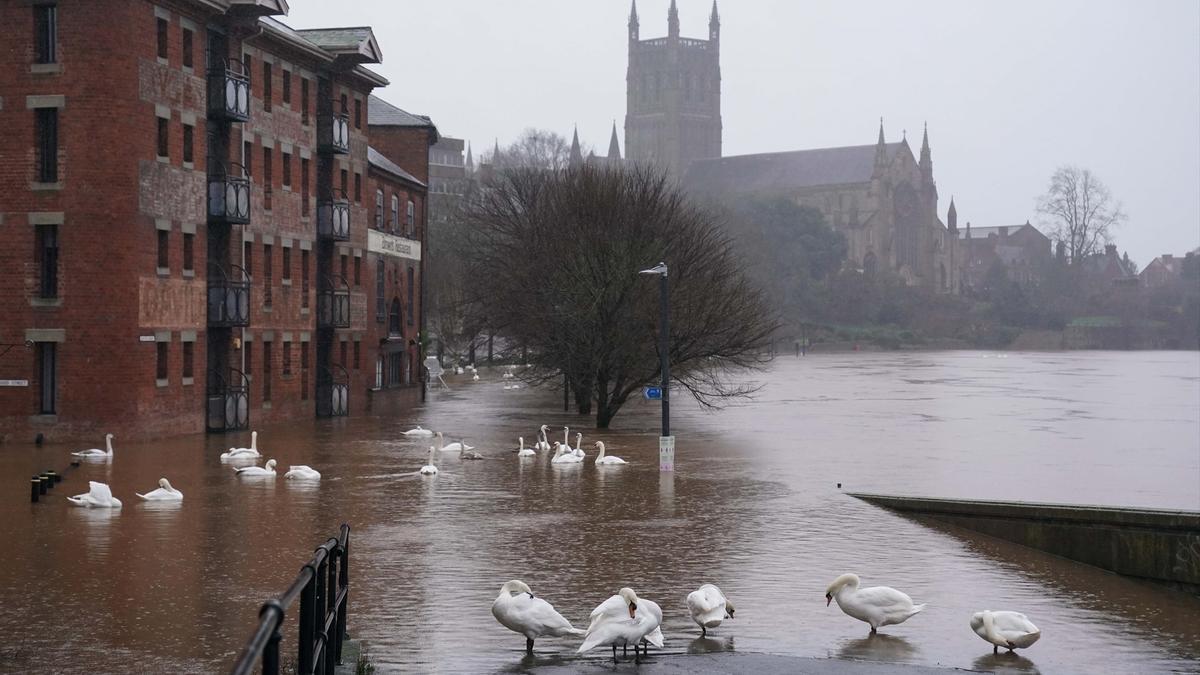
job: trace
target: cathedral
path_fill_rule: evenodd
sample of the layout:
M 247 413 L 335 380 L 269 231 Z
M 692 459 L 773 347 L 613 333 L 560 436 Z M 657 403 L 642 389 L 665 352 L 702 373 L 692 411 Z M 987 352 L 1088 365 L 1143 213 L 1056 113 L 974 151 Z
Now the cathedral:
M 627 114 L 625 121 L 626 161 L 654 163 L 680 178 L 687 189 L 707 195 L 751 194 L 786 197 L 821 211 L 830 225 L 845 234 L 848 244 L 848 264 L 870 275 L 886 269 L 902 276 L 908 282 L 950 291 L 958 289 L 962 261 L 955 258 L 958 241 L 955 205 L 951 201 L 945 223 L 938 216 L 938 197 L 927 130 L 917 157 L 904 137 L 898 142 L 886 142 L 882 122 L 876 144 L 723 157 L 720 97 L 720 20 L 715 0 L 710 15 L 708 40 L 681 37 L 676 0 L 670 0 L 667 37 L 641 40 L 637 6 L 634 0 L 628 24 Z M 608 161 L 620 161 L 614 131 Z

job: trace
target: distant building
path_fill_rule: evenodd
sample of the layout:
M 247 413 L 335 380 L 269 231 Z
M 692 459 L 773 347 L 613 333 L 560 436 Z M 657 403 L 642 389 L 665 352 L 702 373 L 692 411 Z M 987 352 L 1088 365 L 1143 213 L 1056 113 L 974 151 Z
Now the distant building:
M 973 227 L 969 224 L 958 232 L 962 264 L 961 274 L 965 288 L 978 288 L 992 267 L 998 263 L 1003 265 L 1009 279 L 1020 284 L 1033 284 L 1041 281 L 1053 259 L 1051 240 L 1028 222 L 1011 226 Z
M 1169 254 L 1164 254 L 1151 261 L 1142 271 L 1139 275 L 1143 286 L 1147 288 L 1158 288 L 1172 285 L 1178 282 L 1182 277 L 1185 266 L 1192 264 L 1195 253 L 1189 252 L 1182 258 Z
M 436 200 L 441 195 L 461 196 L 466 193 L 469 173 L 468 163 L 464 155 L 467 143 L 462 139 L 443 136 L 429 149 L 430 181 L 430 191 Z
M 1094 287 L 1103 287 L 1111 285 L 1139 285 L 1138 269 L 1130 263 L 1127 253 L 1123 258 L 1119 253 L 1115 244 L 1106 244 L 1104 252 L 1090 255 L 1084 258 L 1080 264 L 1087 282 Z

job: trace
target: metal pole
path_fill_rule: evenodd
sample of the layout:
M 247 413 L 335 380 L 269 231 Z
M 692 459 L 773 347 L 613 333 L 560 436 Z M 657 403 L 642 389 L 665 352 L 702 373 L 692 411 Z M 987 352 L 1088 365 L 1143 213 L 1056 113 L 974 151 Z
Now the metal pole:
M 670 437 L 669 407 L 669 301 L 668 275 L 665 269 L 660 277 L 660 339 L 661 381 L 662 395 L 661 404 L 662 424 L 662 437 Z

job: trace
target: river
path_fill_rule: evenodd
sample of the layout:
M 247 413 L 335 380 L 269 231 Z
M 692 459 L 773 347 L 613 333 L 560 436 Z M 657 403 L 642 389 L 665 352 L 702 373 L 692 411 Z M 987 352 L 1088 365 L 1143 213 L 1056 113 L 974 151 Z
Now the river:
M 758 377 L 764 386 L 756 398 L 713 413 L 676 397 L 672 410 L 679 455 L 674 475 L 657 471 L 658 404 L 637 400 L 601 433 L 584 418 L 561 412 L 561 397 L 550 391 L 504 389 L 497 372 L 485 372 L 480 383 L 457 376 L 408 417 L 319 420 L 260 430 L 259 447 L 281 465 L 310 464 L 325 474 L 318 486 L 239 479 L 217 457 L 228 445 L 246 445 L 249 435 L 183 437 L 141 444 L 123 443 L 117 428 L 112 462 L 84 464 L 39 504 L 28 504 L 28 475 L 68 464 L 70 447 L 0 446 L 2 530 L 0 670 L 7 672 L 217 672 L 227 669 L 250 634 L 261 601 L 284 590 L 314 547 L 347 521 L 352 526 L 351 634 L 367 641 L 380 672 L 489 672 L 571 661 L 576 640 L 539 640 L 534 661 L 524 660 L 524 639 L 495 624 L 489 607 L 503 581 L 519 577 L 581 628 L 594 606 L 626 584 L 664 606 L 666 645 L 660 654 L 721 649 L 1029 672 L 1064 673 L 1194 671 L 1200 667 L 1200 599 L 1133 581 L 986 537 L 923 525 L 849 498 L 843 491 L 1200 509 L 1200 355 L 1194 352 L 938 353 L 836 353 L 780 359 Z M 929 607 L 911 620 L 868 639 L 867 626 L 824 604 L 825 587 L 838 574 L 851 571 L 872 584 L 894 585 Z M 520 434 L 530 442 L 540 424 L 581 426 L 586 449 L 597 439 L 631 463 L 624 467 L 551 466 L 545 456 L 520 461 L 510 451 Z M 984 609 L 1022 610 L 1042 629 L 1042 640 L 1016 657 L 998 656 L 966 626 L 971 613 Z M 467 463 L 445 452 L 438 477 L 412 475 L 425 461 L 429 442 L 405 440 L 398 432 L 417 423 L 465 439 L 490 459 Z M 737 605 L 736 617 L 702 639 L 689 621 L 683 597 L 704 582 L 717 583 Z M 87 479 L 107 481 L 126 506 L 118 512 L 72 508 L 63 497 L 85 491 Z M 180 507 L 154 508 L 133 496 L 152 489 L 161 475 L 187 495 Z

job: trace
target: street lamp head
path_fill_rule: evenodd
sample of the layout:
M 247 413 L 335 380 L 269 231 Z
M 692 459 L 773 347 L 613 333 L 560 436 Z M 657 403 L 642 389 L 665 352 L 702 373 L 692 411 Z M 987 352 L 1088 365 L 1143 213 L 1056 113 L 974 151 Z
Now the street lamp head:
M 657 274 L 663 276 L 667 276 L 668 272 L 667 266 L 665 262 L 659 262 L 656 266 L 650 269 L 640 271 L 639 274 Z

